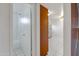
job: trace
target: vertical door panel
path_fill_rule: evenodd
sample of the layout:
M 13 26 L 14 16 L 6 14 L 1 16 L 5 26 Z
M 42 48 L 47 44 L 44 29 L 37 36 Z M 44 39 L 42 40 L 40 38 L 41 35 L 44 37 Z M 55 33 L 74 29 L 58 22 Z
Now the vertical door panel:
M 76 3 L 72 3 L 71 6 L 71 19 L 72 19 L 71 23 L 72 25 L 71 24 L 72 28 L 79 26 L 78 25 L 78 13 L 77 4 Z
M 71 6 L 71 55 L 74 56 L 76 55 L 77 42 L 78 38 L 78 13 L 77 4 L 76 3 L 72 3 Z
M 41 5 L 40 6 L 40 55 L 43 56 L 47 55 L 48 49 L 48 9 Z

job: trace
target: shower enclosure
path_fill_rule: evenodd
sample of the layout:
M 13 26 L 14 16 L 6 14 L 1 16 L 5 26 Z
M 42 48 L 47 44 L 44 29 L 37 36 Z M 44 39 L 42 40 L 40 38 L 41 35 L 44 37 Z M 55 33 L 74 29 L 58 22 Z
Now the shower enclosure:
M 10 50 L 11 54 L 11 55 L 18 56 L 31 56 L 32 50 L 32 29 L 31 31 L 32 27 L 32 22 L 31 24 L 32 20 L 31 22 L 32 18 L 31 19 L 32 15 L 31 17 L 32 14 L 31 13 L 31 8 L 30 4 L 19 3 L 18 3 L 11 4 L 12 7 L 10 11 L 11 13 L 10 17 L 11 15 L 11 22 L 10 20 L 11 26 L 10 25 L 11 29 L 11 31 L 10 35 L 11 33 L 10 39 L 11 37 L 11 44 L 10 42 L 11 47 L 10 45 L 11 52 Z

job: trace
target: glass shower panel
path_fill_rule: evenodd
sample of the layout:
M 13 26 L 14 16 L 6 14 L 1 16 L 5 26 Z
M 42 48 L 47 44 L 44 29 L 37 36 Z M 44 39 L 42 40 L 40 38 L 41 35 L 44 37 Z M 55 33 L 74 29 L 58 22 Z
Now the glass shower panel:
M 13 47 L 14 55 L 21 56 L 30 56 L 31 54 L 31 9 L 29 4 L 26 4 L 22 3 L 24 4 L 20 3 L 22 4 L 13 4 Z

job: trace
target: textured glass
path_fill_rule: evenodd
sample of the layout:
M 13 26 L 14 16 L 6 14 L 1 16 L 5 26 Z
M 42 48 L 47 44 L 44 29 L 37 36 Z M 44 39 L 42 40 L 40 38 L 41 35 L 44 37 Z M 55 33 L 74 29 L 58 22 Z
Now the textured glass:
M 19 4 L 13 4 L 13 51 L 14 55 L 21 56 L 27 56 L 31 55 L 31 11 L 30 6 L 31 5 L 27 4 L 22 3 L 24 4 L 21 3 Z

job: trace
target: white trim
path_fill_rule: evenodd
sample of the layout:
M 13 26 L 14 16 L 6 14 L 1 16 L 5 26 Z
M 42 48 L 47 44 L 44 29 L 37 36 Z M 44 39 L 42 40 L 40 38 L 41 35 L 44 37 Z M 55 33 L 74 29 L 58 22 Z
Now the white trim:
M 13 54 L 13 50 L 12 52 L 13 44 L 12 46 L 13 41 L 12 43 L 13 37 L 13 6 L 14 5 L 10 4 L 10 53 L 11 57 Z
M 36 40 L 37 48 L 36 46 L 37 50 L 37 56 L 40 56 L 40 4 L 38 4 L 40 3 L 36 4 L 36 38 L 37 42 Z
M 63 27 L 64 35 L 64 56 L 71 56 L 71 4 L 69 3 L 70 4 L 66 3 L 68 4 L 64 4 L 64 29 Z

